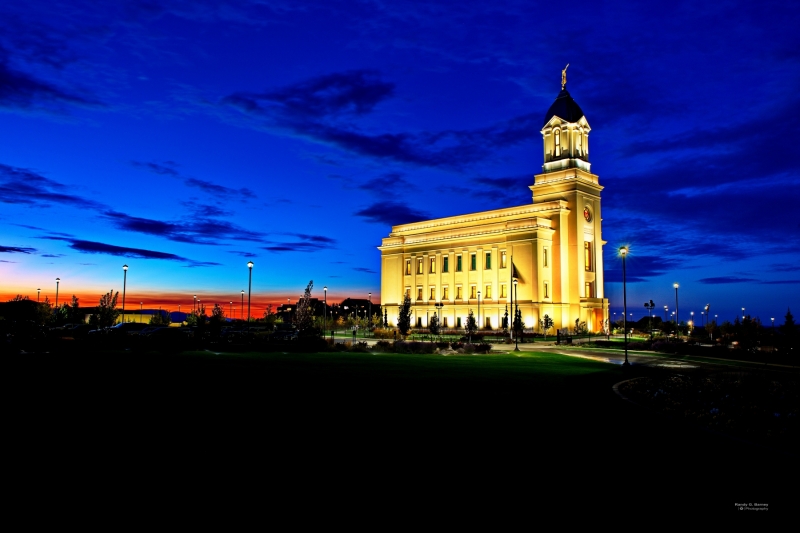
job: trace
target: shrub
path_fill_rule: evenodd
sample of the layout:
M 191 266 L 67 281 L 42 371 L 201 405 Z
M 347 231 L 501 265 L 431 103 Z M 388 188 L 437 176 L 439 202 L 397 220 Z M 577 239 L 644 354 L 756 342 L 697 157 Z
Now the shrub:
M 394 344 L 394 349 L 396 353 L 419 354 L 433 354 L 436 347 L 434 343 L 414 341 L 396 341 Z
M 458 350 L 463 348 L 464 344 L 463 342 L 452 342 L 451 344 L 451 348 L 454 350 Z M 464 352 L 459 352 L 462 353 Z
M 369 347 L 366 341 L 359 341 L 355 343 L 351 347 L 350 351 L 353 352 L 361 353 L 365 353 L 369 352 Z
M 445 341 L 440 341 L 435 343 L 437 347 L 438 348 L 442 349 L 446 349 L 450 347 L 450 343 Z
M 373 337 L 379 339 L 391 339 L 395 338 L 395 329 L 378 328 L 373 329 Z
M 487 343 L 483 343 L 475 345 L 475 353 L 489 354 L 487 353 L 489 353 L 491 349 L 491 345 Z
M 394 351 L 393 348 L 393 344 L 385 340 L 379 340 L 374 346 L 378 351 L 390 353 Z

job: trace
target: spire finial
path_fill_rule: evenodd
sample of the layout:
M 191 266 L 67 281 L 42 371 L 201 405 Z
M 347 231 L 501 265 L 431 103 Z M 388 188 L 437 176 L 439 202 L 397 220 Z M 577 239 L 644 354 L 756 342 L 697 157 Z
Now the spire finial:
M 562 90 L 564 90 L 567 82 L 566 73 L 566 72 L 569 65 L 568 63 L 565 68 L 562 71 L 562 80 L 561 82 L 562 86 Z

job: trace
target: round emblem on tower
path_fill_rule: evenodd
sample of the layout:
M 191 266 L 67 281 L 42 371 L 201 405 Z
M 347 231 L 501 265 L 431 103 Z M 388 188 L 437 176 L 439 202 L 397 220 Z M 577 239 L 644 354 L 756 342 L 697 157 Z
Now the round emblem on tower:
M 584 217 L 587 222 L 591 222 L 592 218 L 592 215 L 590 210 L 589 207 L 585 207 L 583 211 L 583 215 Z

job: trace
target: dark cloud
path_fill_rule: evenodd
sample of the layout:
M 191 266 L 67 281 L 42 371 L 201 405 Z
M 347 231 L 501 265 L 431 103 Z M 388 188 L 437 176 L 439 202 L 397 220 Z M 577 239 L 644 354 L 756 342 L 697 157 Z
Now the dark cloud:
M 202 204 L 198 204 L 194 202 L 182 202 L 181 204 L 188 209 L 192 211 L 194 216 L 211 218 L 229 216 L 233 214 L 233 211 L 225 210 L 217 206 Z
M 0 253 L 17 253 L 30 254 L 38 251 L 34 248 L 22 247 L 16 247 L 6 246 L 0 245 Z
M 46 81 L 39 79 L 32 75 L 13 68 L 9 65 L 8 52 L 0 47 L 0 107 L 21 109 L 40 108 L 50 108 L 55 104 L 59 106 L 65 104 L 88 106 L 97 106 L 101 105 L 98 101 L 73 94 Z
M 757 282 L 758 280 L 754 278 L 747 278 L 731 276 L 723 276 L 719 277 L 714 277 L 704 278 L 697 280 L 701 283 L 715 285 L 721 284 L 725 284 L 748 283 Z
M 495 148 L 507 147 L 538 136 L 538 115 L 526 114 L 489 127 L 475 130 L 448 130 L 436 132 L 366 133 L 353 126 L 353 118 L 372 112 L 377 104 L 393 95 L 394 85 L 381 80 L 376 72 L 361 70 L 323 76 L 277 90 L 260 93 L 236 93 L 223 98 L 221 103 L 280 128 L 289 130 L 298 135 L 331 145 L 356 154 L 423 166 L 458 168 L 489 156 Z
M 800 279 L 794 279 L 790 280 L 781 280 L 763 281 L 760 283 L 770 285 L 781 285 L 785 284 L 789 285 L 800 286 Z
M 258 242 L 262 241 L 262 235 L 239 227 L 226 221 L 207 219 L 190 220 L 183 222 L 170 222 L 130 216 L 125 214 L 113 211 L 106 211 L 103 215 L 108 220 L 112 222 L 118 229 L 162 237 L 173 241 L 209 245 L 221 245 L 225 239 L 241 240 Z
M 336 241 L 333 239 L 325 236 L 293 233 L 287 233 L 284 235 L 294 236 L 300 238 L 300 241 L 286 242 L 271 242 L 261 249 L 273 252 L 314 252 L 323 249 L 333 248 Z
M 430 217 L 427 213 L 419 211 L 398 202 L 388 201 L 384 202 L 377 202 L 368 207 L 355 212 L 355 215 L 364 218 L 371 222 L 379 223 L 392 226 L 429 219 Z
M 158 175 L 164 175 L 177 178 L 181 178 L 184 184 L 200 189 L 214 196 L 239 197 L 246 199 L 255 198 L 255 194 L 249 188 L 242 188 L 236 189 L 224 186 L 201 179 L 190 177 L 183 177 L 175 168 L 178 164 L 170 160 L 163 163 L 135 161 L 130 161 L 131 165 L 138 168 L 142 168 Z
M 53 258 L 63 257 L 66 255 L 62 254 L 43 254 L 41 255 L 42 257 Z
M 14 261 L 0 260 L 0 262 L 5 263 L 18 263 Z
M 151 162 L 134 161 L 130 162 L 132 166 L 139 168 L 143 168 L 153 173 L 160 175 L 164 175 L 177 177 L 179 173 L 174 167 L 178 165 L 174 162 L 168 161 L 162 164 Z
M 218 265 L 218 263 L 199 262 L 170 253 L 134 248 L 119 246 L 104 243 L 61 237 L 48 236 L 40 238 L 67 242 L 69 247 L 81 253 L 109 255 L 128 258 L 145 259 L 155 259 L 173 261 L 187 263 L 191 266 L 205 266 Z
M 20 204 L 43 208 L 48 208 L 55 204 L 65 205 L 73 207 L 96 210 L 104 207 L 99 203 L 68 193 L 66 186 L 43 176 L 30 169 L 14 167 L 0 163 L 0 202 L 12 204 Z
M 669 272 L 677 270 L 682 266 L 678 259 L 661 256 L 637 255 L 631 254 L 626 258 L 626 282 L 644 282 L 653 277 L 657 277 Z M 609 283 L 619 283 L 623 282 L 622 269 L 622 261 L 620 257 L 616 256 L 614 251 L 606 249 L 604 253 L 604 280 Z
M 246 111 L 277 115 L 293 121 L 300 120 L 315 120 L 322 116 L 349 114 L 364 114 L 369 112 L 381 101 L 392 95 L 394 88 L 393 84 L 381 81 L 376 72 L 367 70 L 358 70 L 317 77 L 279 90 L 257 94 L 249 93 L 237 93 L 224 98 L 223 103 L 232 105 Z
M 769 271 L 780 272 L 796 272 L 798 269 L 798 265 L 789 263 L 775 263 L 769 266 Z
M 377 273 L 373 270 L 368 268 L 362 267 L 354 267 L 353 270 L 355 271 L 373 274 Z

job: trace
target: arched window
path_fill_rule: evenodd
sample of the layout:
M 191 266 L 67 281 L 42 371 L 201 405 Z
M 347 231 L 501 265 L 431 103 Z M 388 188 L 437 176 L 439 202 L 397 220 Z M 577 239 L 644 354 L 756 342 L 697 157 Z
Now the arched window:
M 583 156 L 583 147 L 582 140 L 583 136 L 582 132 L 578 131 L 577 134 L 577 151 L 579 156 Z
M 560 156 L 561 154 L 561 146 L 560 133 L 560 129 L 555 129 L 554 132 L 554 155 L 556 156 Z

